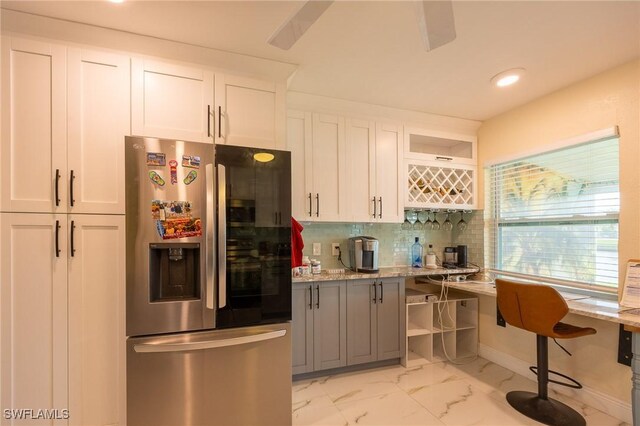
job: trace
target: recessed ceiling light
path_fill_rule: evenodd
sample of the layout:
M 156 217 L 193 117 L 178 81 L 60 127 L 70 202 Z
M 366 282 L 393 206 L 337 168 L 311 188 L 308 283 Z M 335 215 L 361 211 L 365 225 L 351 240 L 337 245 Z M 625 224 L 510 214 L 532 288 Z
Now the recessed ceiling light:
M 513 84 L 520 80 L 525 73 L 525 69 L 521 68 L 515 68 L 500 73 L 491 78 L 491 83 L 498 87 L 505 87 Z
M 125 1 L 123 0 L 108 0 L 109 2 L 116 3 L 122 3 Z

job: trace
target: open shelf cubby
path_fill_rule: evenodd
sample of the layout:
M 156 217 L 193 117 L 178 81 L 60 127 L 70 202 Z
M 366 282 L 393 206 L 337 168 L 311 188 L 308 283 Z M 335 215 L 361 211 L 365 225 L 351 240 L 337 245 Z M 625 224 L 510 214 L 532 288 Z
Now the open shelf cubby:
M 403 366 L 408 367 L 424 364 L 471 357 L 477 355 L 478 345 L 478 301 L 476 297 L 451 292 L 446 300 L 434 302 L 410 303 L 406 305 L 406 353 L 403 359 Z

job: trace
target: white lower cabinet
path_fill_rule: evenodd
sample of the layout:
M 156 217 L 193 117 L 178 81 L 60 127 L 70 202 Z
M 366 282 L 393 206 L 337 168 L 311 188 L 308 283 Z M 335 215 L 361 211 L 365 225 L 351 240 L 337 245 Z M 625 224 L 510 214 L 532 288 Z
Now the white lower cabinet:
M 125 406 L 124 249 L 124 216 L 30 214 L 2 213 L 0 217 L 0 230 L 4 237 L 0 243 L 1 270 L 0 303 L 0 384 L 2 409 L 47 409 L 68 410 L 69 420 L 58 420 L 52 424 L 122 425 L 126 420 Z
M 332 368 L 347 366 L 347 352 L 346 319 L 347 315 L 346 286 L 346 281 L 329 281 L 320 283 L 302 283 L 294 284 L 292 300 L 292 328 L 293 374 L 298 374 Z
M 423 364 L 470 357 L 478 354 L 478 301 L 476 297 L 454 296 L 445 300 L 436 302 L 407 304 L 406 311 L 406 340 L 406 351 L 402 361 L 405 368 Z

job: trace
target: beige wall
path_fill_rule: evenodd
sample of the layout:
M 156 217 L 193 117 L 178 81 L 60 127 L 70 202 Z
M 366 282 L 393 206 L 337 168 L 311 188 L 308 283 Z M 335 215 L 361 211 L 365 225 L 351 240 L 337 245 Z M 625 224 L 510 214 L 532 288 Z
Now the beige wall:
M 484 122 L 479 130 L 478 154 L 480 167 L 497 160 L 513 158 L 540 148 L 553 147 L 557 141 L 618 125 L 620 134 L 620 170 L 621 204 L 619 235 L 620 276 L 624 277 L 624 260 L 640 257 L 640 61 L 636 60 L 570 86 Z M 596 328 L 599 333 L 595 336 L 582 338 L 567 345 L 576 351 L 571 359 L 559 350 L 550 349 L 550 364 L 552 368 L 567 372 L 589 387 L 624 401 L 630 401 L 631 377 L 630 368 L 617 364 L 617 325 L 572 315 L 567 321 Z M 511 327 L 505 328 L 495 326 L 495 299 L 482 297 L 480 309 L 480 343 L 518 358 L 535 363 L 535 337 L 529 333 Z M 484 201 L 483 173 L 480 173 L 480 201 Z

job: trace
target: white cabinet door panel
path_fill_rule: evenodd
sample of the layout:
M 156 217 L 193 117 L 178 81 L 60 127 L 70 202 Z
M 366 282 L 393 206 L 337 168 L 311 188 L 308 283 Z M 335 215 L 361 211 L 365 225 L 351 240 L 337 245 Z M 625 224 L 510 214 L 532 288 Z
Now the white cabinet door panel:
M 311 113 L 307 112 L 295 111 L 290 110 L 287 114 L 287 149 L 291 151 L 292 203 L 292 216 L 299 221 L 308 220 L 312 217 L 312 208 L 310 204 L 311 184 L 311 177 L 305 166 L 311 162 L 312 134 L 312 124 Z
M 382 203 L 378 202 L 378 209 L 382 209 L 382 216 L 378 221 L 393 223 L 402 223 L 404 220 L 404 214 L 403 195 L 402 188 L 405 180 L 402 168 L 402 134 L 401 129 L 397 126 L 377 123 L 376 128 L 376 192 L 379 200 L 382 199 Z
M 111 54 L 70 48 L 68 56 L 69 111 L 68 164 L 69 173 L 66 179 L 70 179 L 73 172 L 73 200 L 69 197 L 69 211 L 75 213 L 124 214 L 124 136 L 130 134 L 129 111 L 129 58 Z
M 43 212 L 66 212 L 66 122 L 65 47 L 29 40 L 2 37 L 2 143 L 0 154 L 2 189 L 0 211 Z M 58 191 L 59 202 L 56 207 L 56 169 L 60 177 Z
M 349 163 L 347 169 L 347 175 L 348 201 L 350 205 L 350 219 L 357 222 L 371 222 L 377 219 L 377 214 L 374 218 L 374 213 L 379 213 L 378 204 L 374 203 L 375 191 L 375 123 L 368 121 L 352 119 L 346 119 L 346 134 L 347 156 Z
M 66 215 L 0 213 L 0 231 L 3 237 L 0 243 L 1 280 L 0 289 L 0 313 L 1 405 L 3 409 L 35 408 L 60 410 L 68 408 L 67 393 L 67 278 Z M 29 424 L 53 424 L 47 420 L 39 420 Z M 58 256 L 56 256 L 56 223 L 58 226 Z
M 133 58 L 132 63 L 132 131 L 134 135 L 203 142 L 212 142 L 212 121 L 209 121 L 213 114 L 213 73 L 202 69 L 179 66 L 145 59 Z
M 284 148 L 284 142 L 279 132 L 283 119 L 284 97 L 283 90 L 279 90 L 276 83 L 222 74 L 216 74 L 215 90 L 216 108 L 214 112 L 216 125 L 215 132 L 216 143 L 271 149 Z
M 313 133 L 311 154 L 312 198 L 313 207 L 311 220 L 332 221 L 344 220 L 347 213 L 345 192 L 346 184 L 345 162 L 346 152 L 345 146 L 344 117 L 313 113 Z
M 69 363 L 72 367 L 69 372 L 69 406 L 71 414 L 70 425 L 124 425 L 126 421 L 126 383 L 125 379 L 126 363 L 125 300 L 125 216 L 101 215 L 69 215 L 69 230 L 73 229 L 73 250 L 70 249 L 68 269 L 69 277 Z

